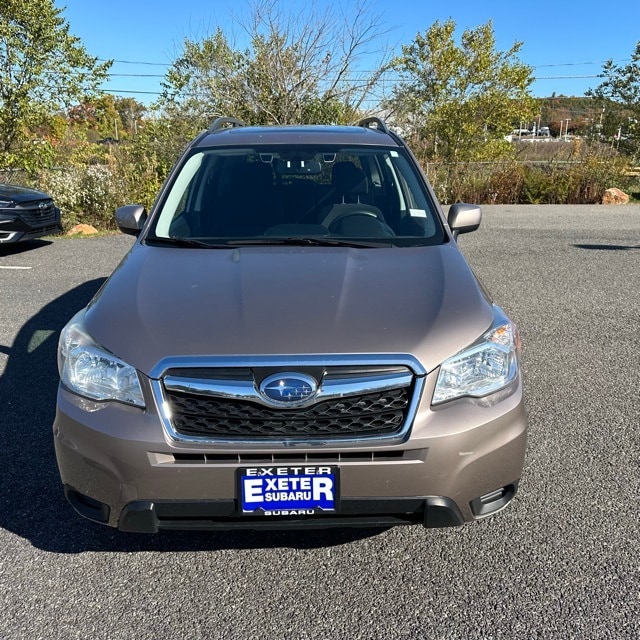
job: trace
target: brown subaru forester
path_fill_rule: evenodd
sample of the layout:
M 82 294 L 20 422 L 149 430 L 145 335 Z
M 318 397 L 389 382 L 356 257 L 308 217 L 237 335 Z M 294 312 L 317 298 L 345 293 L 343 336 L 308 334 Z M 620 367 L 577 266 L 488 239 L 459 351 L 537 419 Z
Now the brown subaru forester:
M 374 117 L 353 126 L 252 127 L 232 118 L 220 118 L 188 146 L 167 180 L 150 212 L 135 204 L 122 207 L 116 213 L 120 230 L 138 236 L 134 246 L 88 306 L 74 316 L 61 333 L 59 347 L 60 388 L 53 431 L 60 473 L 68 501 L 83 517 L 131 532 L 154 532 L 163 529 L 295 528 L 420 523 L 427 527 L 454 526 L 493 514 L 507 505 L 516 493 L 523 466 L 526 436 L 517 329 L 478 283 L 456 243 L 457 234 L 476 230 L 482 216 L 479 207 L 457 203 L 444 215 L 427 180 L 402 139 Z

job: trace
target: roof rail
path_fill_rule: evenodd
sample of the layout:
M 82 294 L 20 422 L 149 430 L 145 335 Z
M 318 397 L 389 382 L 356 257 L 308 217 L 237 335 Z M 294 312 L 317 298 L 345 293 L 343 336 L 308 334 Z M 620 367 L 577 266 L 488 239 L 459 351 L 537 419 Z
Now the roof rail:
M 230 125 L 233 127 L 231 128 L 247 126 L 244 122 L 238 119 L 230 117 L 218 117 L 212 124 L 208 130 L 208 133 L 212 133 L 221 129 L 226 125 Z
M 356 125 L 366 128 L 375 128 L 385 133 L 389 134 L 390 132 L 384 121 L 380 118 L 376 116 L 371 116 L 360 120 Z M 375 124 L 375 127 L 371 127 L 371 125 Z

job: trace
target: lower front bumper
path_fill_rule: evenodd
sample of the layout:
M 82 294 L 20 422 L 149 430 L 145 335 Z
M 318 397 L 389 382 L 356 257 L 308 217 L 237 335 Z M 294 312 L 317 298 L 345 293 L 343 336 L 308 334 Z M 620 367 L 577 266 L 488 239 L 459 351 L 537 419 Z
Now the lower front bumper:
M 145 533 L 156 533 L 160 530 L 226 530 L 249 529 L 253 530 L 286 529 L 304 529 L 342 527 L 388 527 L 406 524 L 421 524 L 429 528 L 452 527 L 464 524 L 464 519 L 457 505 L 449 497 L 426 497 L 385 499 L 342 499 L 338 513 L 295 516 L 239 516 L 236 500 L 192 501 L 150 501 L 142 500 L 129 503 L 124 507 L 119 520 L 119 529 L 126 532 Z M 93 520 L 106 523 L 109 518 L 109 507 L 79 494 L 67 485 L 64 494 L 79 514 Z
M 63 228 L 59 225 L 52 225 L 50 226 L 23 231 L 10 230 L 6 228 L 0 227 L 0 244 L 8 244 L 40 238 L 41 237 L 60 234 Z

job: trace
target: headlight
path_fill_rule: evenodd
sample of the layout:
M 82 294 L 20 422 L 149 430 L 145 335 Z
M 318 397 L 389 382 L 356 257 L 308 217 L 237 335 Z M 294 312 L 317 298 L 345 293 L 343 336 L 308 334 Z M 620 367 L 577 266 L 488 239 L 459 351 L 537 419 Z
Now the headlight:
M 58 367 L 62 383 L 72 391 L 82 396 L 99 401 L 117 401 L 141 407 L 145 406 L 139 379 L 135 368 L 115 356 L 96 343 L 83 328 L 84 311 L 80 311 L 65 327 L 61 332 L 58 349 Z
M 436 404 L 464 396 L 477 397 L 484 397 L 505 388 L 515 380 L 518 374 L 518 364 L 520 348 L 519 336 L 515 325 L 509 321 L 499 308 L 495 307 L 496 314 L 492 328 L 474 344 L 443 362 L 441 366 L 433 397 L 432 404 Z

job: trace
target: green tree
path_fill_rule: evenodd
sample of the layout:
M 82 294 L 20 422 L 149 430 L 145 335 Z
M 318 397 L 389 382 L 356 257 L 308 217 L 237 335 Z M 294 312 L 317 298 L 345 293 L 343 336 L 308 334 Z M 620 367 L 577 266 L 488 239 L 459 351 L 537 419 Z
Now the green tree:
M 63 10 L 55 7 L 53 0 L 2 0 L 0 8 L 0 157 L 4 166 L 33 167 L 33 152 L 30 142 L 32 131 L 51 115 L 94 91 L 105 77 L 110 66 L 109 62 L 99 64 L 96 58 L 89 55 L 77 37 L 70 34 L 69 25 L 62 15 Z
M 114 97 L 114 106 L 118 114 L 125 132 L 129 135 L 137 133 L 139 128 L 143 126 L 147 113 L 147 107 L 132 97 Z
M 247 38 L 248 47 L 235 48 L 220 28 L 212 35 L 198 41 L 185 39 L 181 55 L 174 62 L 163 83 L 164 91 L 159 104 L 166 112 L 179 114 L 204 123 L 209 122 L 217 115 L 233 115 L 255 124 L 278 124 L 346 122 L 354 119 L 372 93 L 384 69 L 386 48 L 381 41 L 384 31 L 379 18 L 371 14 L 366 3 L 358 2 L 343 13 L 331 7 L 321 13 L 312 5 L 298 13 L 293 9 L 281 9 L 284 5 L 276 0 L 260 0 L 250 6 L 250 16 L 238 23 Z M 374 55 L 378 62 L 367 59 L 367 71 L 362 71 L 359 64 L 363 56 Z
M 125 139 L 135 134 L 143 124 L 147 111 L 145 105 L 130 97 L 119 97 L 104 93 L 97 97 L 88 99 L 71 107 L 67 112 L 68 119 L 76 129 L 84 130 L 88 140 L 95 141 L 104 138 Z
M 535 108 L 528 88 L 532 81 L 531 68 L 518 60 L 516 56 L 522 46 L 518 41 L 507 51 L 497 51 L 494 33 L 491 21 L 476 28 L 463 31 L 459 45 L 455 40 L 455 22 L 450 19 L 443 23 L 436 21 L 425 33 L 418 33 L 413 42 L 402 47 L 402 55 L 393 62 L 402 79 L 393 91 L 393 98 L 386 104 L 393 113 L 395 121 L 421 142 L 422 151 L 427 159 L 437 159 L 451 162 L 491 158 L 505 153 L 509 148 L 504 139 L 511 129 L 532 118 Z
M 603 100 L 606 110 L 603 134 L 616 142 L 618 147 L 636 158 L 640 158 L 640 40 L 626 65 L 618 65 L 609 59 L 603 66 L 603 82 L 596 88 L 588 91 L 587 95 Z

